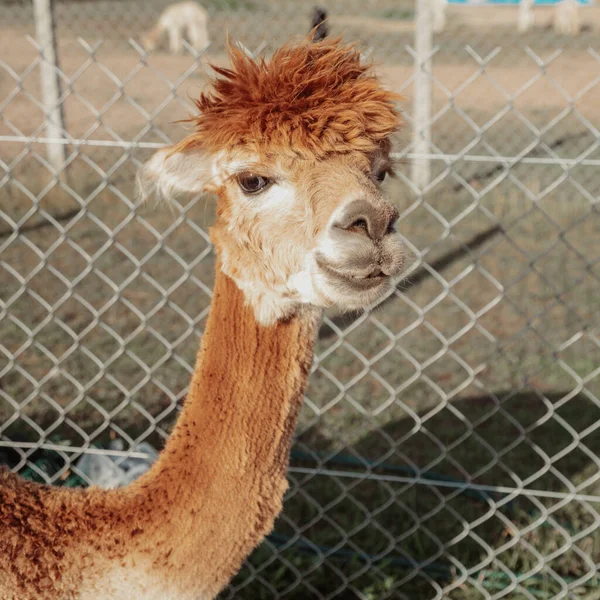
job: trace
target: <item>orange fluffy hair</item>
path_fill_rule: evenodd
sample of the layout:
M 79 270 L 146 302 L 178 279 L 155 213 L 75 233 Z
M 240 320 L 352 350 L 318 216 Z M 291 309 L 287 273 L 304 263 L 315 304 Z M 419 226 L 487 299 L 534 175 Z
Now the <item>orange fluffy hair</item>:
M 196 131 L 177 145 L 172 152 L 186 151 L 200 146 L 210 151 L 243 147 L 263 154 L 289 152 L 297 156 L 318 158 L 332 152 L 338 153 L 356 150 L 370 152 L 381 146 L 391 133 L 399 129 L 402 121 L 395 105 L 399 95 L 381 88 L 370 64 L 362 64 L 359 50 L 353 45 L 344 45 L 338 38 L 317 43 L 306 41 L 285 44 L 268 61 L 263 57 L 253 59 L 236 47 L 229 45 L 230 68 L 211 66 L 218 75 L 195 103 L 200 113 L 190 121 L 194 123 Z

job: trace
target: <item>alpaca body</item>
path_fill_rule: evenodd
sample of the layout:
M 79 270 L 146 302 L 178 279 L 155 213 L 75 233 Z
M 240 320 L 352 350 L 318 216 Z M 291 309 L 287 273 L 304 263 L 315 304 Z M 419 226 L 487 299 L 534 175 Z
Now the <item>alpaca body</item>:
M 209 46 L 209 37 L 207 27 L 208 16 L 206 10 L 194 1 L 175 3 L 166 8 L 160 16 L 156 25 L 144 38 L 142 43 L 147 52 L 152 51 L 158 46 L 162 37 L 166 35 L 171 54 L 179 54 L 183 48 L 183 39 L 187 36 L 188 41 L 194 49 L 201 50 Z
M 563 0 L 557 4 L 555 8 L 553 24 L 554 30 L 558 35 L 578 36 L 581 30 L 581 25 L 579 9 L 579 3 L 575 0 Z
M 172 147 L 158 151 L 138 173 L 141 196 L 169 197 L 176 192 L 214 192 L 218 195 L 216 222 L 209 232 L 218 258 L 212 304 L 184 407 L 162 453 L 149 471 L 125 489 L 57 489 L 27 482 L 8 472 L 0 472 L 0 600 L 196 600 L 216 597 L 271 528 L 282 507 L 289 450 L 310 367 L 319 318 L 324 307 L 361 308 L 384 298 L 404 265 L 403 243 L 394 226 L 398 213 L 379 187 L 390 167 L 390 137 L 400 126 L 395 94 L 384 90 L 370 68 L 361 64 L 360 51 L 337 41 L 307 42 L 281 47 L 269 60 L 255 59 L 230 46 L 231 69 L 213 67 L 219 76 L 199 98 L 195 132 Z

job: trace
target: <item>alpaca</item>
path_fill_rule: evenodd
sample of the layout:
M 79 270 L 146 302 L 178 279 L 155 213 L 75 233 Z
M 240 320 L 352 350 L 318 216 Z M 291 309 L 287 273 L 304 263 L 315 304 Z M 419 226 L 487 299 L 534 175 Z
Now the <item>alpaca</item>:
M 156 25 L 142 40 L 142 45 L 147 53 L 155 50 L 164 34 L 167 34 L 170 52 L 174 54 L 179 54 L 183 47 L 182 42 L 185 34 L 187 34 L 188 41 L 195 50 L 204 50 L 209 44 L 209 38 L 207 28 L 207 11 L 193 0 L 170 5 L 161 14 Z
M 556 34 L 561 35 L 578 36 L 581 30 L 580 16 L 579 11 L 579 3 L 575 0 L 563 0 L 557 4 L 556 4 L 553 21 L 553 27 Z
M 311 20 L 311 26 L 312 40 L 315 42 L 321 41 L 329 35 L 329 29 L 327 20 L 328 16 L 325 9 L 318 7 L 314 7 L 313 10 Z
M 401 123 L 394 93 L 386 91 L 354 46 L 329 38 L 317 44 L 308 39 L 284 45 L 269 59 L 251 57 L 235 46 L 229 46 L 230 68 L 214 67 L 216 76 L 198 99 L 193 133 L 172 147 L 158 151 L 140 170 L 138 183 L 141 195 L 167 199 L 180 192 L 217 194 L 217 217 L 210 233 L 217 255 L 213 301 L 185 404 L 163 451 L 150 470 L 128 486 L 116 490 L 57 488 L 26 482 L 7 471 L 0 473 L 0 592 L 1 600 L 194 600 L 214 598 L 241 566 L 243 560 L 271 529 L 282 505 L 291 440 L 311 364 L 316 333 L 323 309 L 331 305 L 353 310 L 376 302 L 388 294 L 405 262 L 404 245 L 394 226 L 399 214 L 379 187 L 390 168 L 390 139 Z
M 525 33 L 533 27 L 535 22 L 535 18 L 533 10 L 534 0 L 520 0 L 519 7 L 518 18 L 518 22 L 517 24 L 519 33 Z

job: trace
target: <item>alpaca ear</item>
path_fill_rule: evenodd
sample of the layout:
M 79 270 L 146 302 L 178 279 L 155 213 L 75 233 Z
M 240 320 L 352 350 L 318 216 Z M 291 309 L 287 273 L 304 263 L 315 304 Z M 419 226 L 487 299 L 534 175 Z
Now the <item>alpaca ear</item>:
M 214 162 L 214 156 L 200 149 L 173 151 L 172 146 L 158 151 L 152 157 L 139 171 L 137 177 L 137 189 L 138 195 L 143 201 L 153 197 L 161 201 L 168 201 L 181 193 L 199 193 L 207 190 L 214 178 L 213 168 Z

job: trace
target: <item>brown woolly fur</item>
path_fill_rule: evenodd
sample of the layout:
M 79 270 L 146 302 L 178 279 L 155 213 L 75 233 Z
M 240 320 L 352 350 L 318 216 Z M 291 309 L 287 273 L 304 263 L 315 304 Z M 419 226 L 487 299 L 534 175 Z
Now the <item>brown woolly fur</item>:
M 338 38 L 314 43 L 307 40 L 299 44 L 289 43 L 276 51 L 270 60 L 262 58 L 254 59 L 235 46 L 228 46 L 232 68 L 212 67 L 218 75 L 208 90 L 202 93 L 196 103 L 200 113 L 193 119 L 197 131 L 174 148 L 175 152 L 200 146 L 208 150 L 232 149 L 241 146 L 258 151 L 264 156 L 270 151 L 276 153 L 293 151 L 296 155 L 319 158 L 328 153 L 357 150 L 365 152 L 375 150 L 383 140 L 399 128 L 401 121 L 395 105 L 400 96 L 381 87 L 370 66 L 361 63 L 359 50 L 353 45 L 343 45 Z

